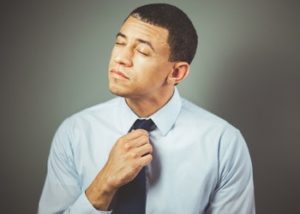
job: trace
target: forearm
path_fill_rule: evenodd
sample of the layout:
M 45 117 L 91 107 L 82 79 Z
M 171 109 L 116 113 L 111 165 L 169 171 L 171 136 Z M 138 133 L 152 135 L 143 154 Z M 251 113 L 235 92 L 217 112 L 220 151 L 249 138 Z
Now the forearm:
M 100 172 L 91 184 L 86 190 L 85 193 L 87 197 L 90 202 L 96 209 L 105 211 L 109 209 L 109 206 L 116 192 L 116 190 L 110 186 L 104 177 L 103 172 Z
M 120 187 L 132 181 L 137 175 L 143 167 L 151 162 L 152 158 L 151 151 L 152 153 L 152 147 L 149 142 L 149 136 L 147 131 L 141 130 L 135 130 L 124 136 L 119 139 L 115 144 L 111 151 L 108 159 L 105 165 L 90 185 L 86 190 L 86 195 L 91 204 L 98 210 L 108 210 L 114 196 Z

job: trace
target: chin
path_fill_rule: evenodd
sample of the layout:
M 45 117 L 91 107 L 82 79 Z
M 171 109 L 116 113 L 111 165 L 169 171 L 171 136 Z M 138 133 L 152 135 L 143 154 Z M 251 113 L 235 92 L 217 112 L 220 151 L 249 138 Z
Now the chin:
M 113 85 L 109 85 L 109 91 L 113 94 L 117 96 L 126 97 L 127 93 L 123 90 L 118 87 L 117 87 Z

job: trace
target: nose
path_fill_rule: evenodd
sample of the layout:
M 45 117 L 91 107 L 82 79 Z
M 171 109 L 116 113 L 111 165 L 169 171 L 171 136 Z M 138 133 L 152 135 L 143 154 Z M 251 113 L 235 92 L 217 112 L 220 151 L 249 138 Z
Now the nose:
M 133 53 L 132 52 L 129 48 L 125 47 L 121 48 L 119 48 L 116 50 L 115 51 L 114 61 L 119 64 L 124 66 L 128 67 L 132 66 L 132 57 Z

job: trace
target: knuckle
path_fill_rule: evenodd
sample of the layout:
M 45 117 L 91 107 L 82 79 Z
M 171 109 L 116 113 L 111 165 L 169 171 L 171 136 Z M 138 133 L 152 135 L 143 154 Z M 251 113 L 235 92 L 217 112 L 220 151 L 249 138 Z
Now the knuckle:
M 124 144 L 124 139 L 122 137 L 118 139 L 117 143 L 120 144 Z
M 149 137 L 144 135 L 142 138 L 142 140 L 146 142 L 149 141 Z
M 151 144 L 148 144 L 148 149 L 151 154 L 153 152 L 153 148 Z
M 142 130 L 144 135 L 148 138 L 149 136 L 149 132 L 145 130 Z
M 141 134 L 143 130 L 141 129 L 136 129 L 134 130 L 136 134 L 140 135 Z
M 153 158 L 154 157 L 150 154 L 148 154 L 146 160 L 145 161 L 145 165 L 149 164 L 152 160 Z
M 126 151 L 130 150 L 131 146 L 130 143 L 126 142 L 124 144 L 124 148 Z
M 138 133 L 142 135 L 148 136 L 148 132 L 146 130 L 142 129 L 137 129 Z
M 137 154 L 134 152 L 129 152 L 129 157 L 133 159 L 137 157 Z

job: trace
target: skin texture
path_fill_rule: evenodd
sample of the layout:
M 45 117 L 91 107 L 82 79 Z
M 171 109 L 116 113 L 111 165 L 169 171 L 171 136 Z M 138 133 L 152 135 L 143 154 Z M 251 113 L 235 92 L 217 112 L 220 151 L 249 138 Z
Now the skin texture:
M 136 18 L 129 17 L 123 24 L 119 32 L 116 37 L 116 41 L 112 51 L 108 72 L 109 84 L 109 89 L 113 94 L 124 97 L 129 107 L 140 117 L 148 117 L 165 105 L 172 96 L 175 85 L 181 82 L 189 73 L 189 64 L 183 61 L 169 62 L 170 48 L 167 42 L 168 36 L 168 30 L 163 28 L 146 23 Z M 139 129 L 131 132 L 119 138 L 112 148 L 108 159 L 105 165 L 97 175 L 86 191 L 86 195 L 88 199 L 96 209 L 103 210 L 107 210 L 115 194 L 120 187 L 128 183 L 134 179 L 142 168 L 147 165 L 152 161 L 152 146 L 149 140 L 149 135 L 146 130 Z

